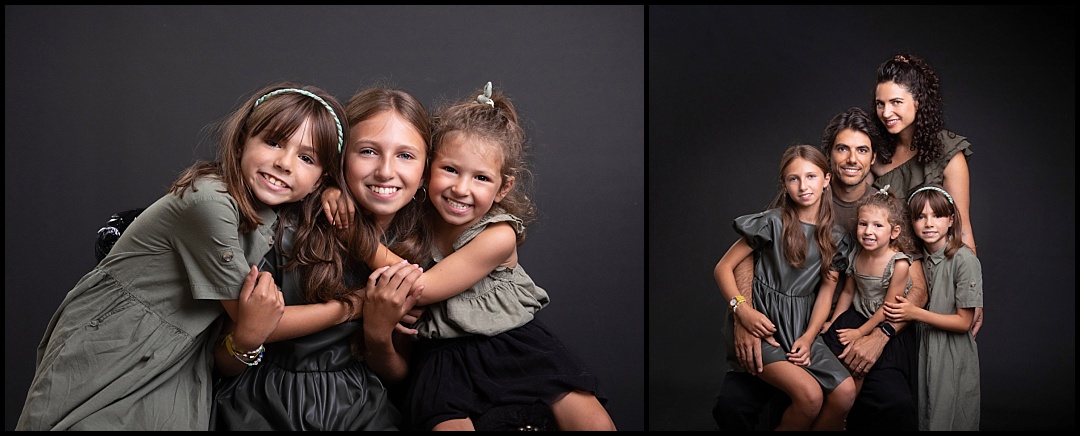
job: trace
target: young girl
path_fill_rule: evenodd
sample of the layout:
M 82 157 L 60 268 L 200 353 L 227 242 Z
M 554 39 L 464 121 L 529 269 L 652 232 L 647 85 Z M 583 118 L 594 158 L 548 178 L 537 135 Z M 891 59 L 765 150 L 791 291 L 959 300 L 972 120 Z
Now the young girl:
M 875 369 L 896 368 L 906 377 L 910 374 L 909 360 L 915 351 L 913 347 L 912 329 L 905 329 L 898 333 L 885 319 L 882 307 L 883 301 L 894 301 L 896 295 L 906 295 L 913 285 L 908 273 L 911 264 L 913 247 L 907 232 L 907 214 L 902 202 L 889 191 L 886 187 L 863 199 L 858 208 L 855 237 L 858 241 L 847 268 L 845 285 L 838 299 L 833 316 L 823 327 L 825 343 L 839 356 L 848 344 L 870 333 L 879 328 L 890 338 L 875 365 Z M 856 378 L 856 392 L 861 391 L 864 378 Z M 860 368 L 849 368 L 853 373 Z
M 379 282 L 369 281 L 362 301 L 363 321 L 351 321 L 315 331 L 310 328 L 319 318 L 307 315 L 298 326 L 283 318 L 278 326 L 265 319 L 258 323 L 237 326 L 254 328 L 273 339 L 273 349 L 265 352 L 264 364 L 247 368 L 228 353 L 218 352 L 219 370 L 228 376 L 215 386 L 214 420 L 215 430 L 397 430 L 401 424 L 399 411 L 391 403 L 386 385 L 403 379 L 408 363 L 392 341 L 393 331 L 418 294 L 408 295 L 421 270 L 417 265 L 398 264 L 377 269 Z M 306 201 L 302 213 L 281 216 L 285 224 L 277 249 L 266 256 L 290 308 L 302 308 L 306 303 L 341 299 L 363 285 L 382 258 L 373 258 L 380 239 L 404 254 L 430 250 L 423 232 L 419 232 L 421 202 L 413 199 L 422 183 L 428 154 L 429 116 L 422 104 L 407 92 L 375 86 L 359 92 L 345 106 L 350 130 L 341 158 L 342 168 L 336 182 L 361 203 L 363 212 L 350 231 L 337 234 L 329 221 L 321 218 L 320 202 Z M 360 359 L 353 358 L 352 341 L 357 336 L 362 342 Z M 386 233 L 403 235 L 398 238 L 383 239 Z
M 211 393 L 211 356 L 223 312 L 235 320 L 239 315 L 237 298 L 271 299 L 269 317 L 280 300 L 269 274 L 262 274 L 256 287 L 254 267 L 273 246 L 272 230 L 279 206 L 300 201 L 322 184 L 324 176 L 337 168 L 337 154 L 345 139 L 339 121 L 340 103 L 319 88 L 282 83 L 260 89 L 223 121 L 217 161 L 196 163 L 186 170 L 163 197 L 150 206 L 129 226 L 106 257 L 71 290 L 51 320 L 38 350 L 36 370 L 17 428 L 23 430 L 208 430 Z M 258 361 L 262 348 L 258 339 L 238 331 L 232 344 L 250 364 Z M 345 317 L 344 304 L 335 307 Z
M 498 405 L 543 403 L 549 406 L 561 430 L 616 429 L 604 407 L 598 381 L 533 314 L 549 302 L 547 293 L 533 282 L 518 262 L 516 247 L 523 242 L 525 226 L 534 215 L 534 205 L 522 188 L 527 172 L 524 157 L 525 137 L 512 102 L 500 93 L 491 94 L 490 82 L 478 98 L 448 106 L 437 114 L 431 142 L 434 150 L 428 189 L 434 230 L 434 265 L 417 280 L 417 286 L 425 286 L 418 304 L 429 305 L 414 327 L 421 339 L 415 343 L 405 407 L 415 430 L 473 430 L 475 418 Z
M 926 309 L 911 304 L 902 296 L 885 303 L 884 312 L 888 321 L 919 321 L 918 398 L 919 430 L 978 430 L 980 422 L 980 370 L 977 344 L 969 329 L 976 308 L 982 306 L 983 297 L 981 265 L 974 253 L 962 241 L 962 222 L 952 195 L 939 186 L 929 185 L 914 191 L 908 199 L 908 207 L 914 232 L 924 253 L 924 263 L 929 284 L 930 299 Z
M 781 162 L 779 180 L 784 190 L 780 194 L 779 207 L 737 218 L 733 227 L 742 236 L 727 252 L 715 267 L 714 275 L 726 300 L 731 299 L 733 314 L 742 326 L 762 340 L 761 350 L 764 367 L 759 374 L 764 380 L 785 392 L 791 399 L 791 404 L 785 411 L 777 430 L 840 430 L 844 428 L 844 420 L 855 399 L 855 385 L 849 373 L 818 336 L 830 310 L 839 270 L 846 268 L 846 259 L 851 249 L 849 235 L 838 225 L 833 225 L 828 187 L 830 178 L 827 160 L 819 148 L 808 145 L 797 145 L 786 149 Z M 752 304 L 747 304 L 737 289 L 734 271 L 739 262 L 752 254 L 755 264 Z M 780 348 L 770 344 L 771 338 L 780 343 Z

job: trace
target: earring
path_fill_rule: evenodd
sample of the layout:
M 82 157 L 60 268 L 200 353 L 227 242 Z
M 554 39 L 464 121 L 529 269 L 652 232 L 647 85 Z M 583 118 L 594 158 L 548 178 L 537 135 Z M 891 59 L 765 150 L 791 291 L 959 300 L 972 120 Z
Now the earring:
M 428 197 L 427 196 L 427 192 L 426 187 L 421 187 L 417 192 L 412 198 L 415 201 L 423 203 L 424 198 Z M 420 195 L 418 199 L 417 194 L 421 194 Z

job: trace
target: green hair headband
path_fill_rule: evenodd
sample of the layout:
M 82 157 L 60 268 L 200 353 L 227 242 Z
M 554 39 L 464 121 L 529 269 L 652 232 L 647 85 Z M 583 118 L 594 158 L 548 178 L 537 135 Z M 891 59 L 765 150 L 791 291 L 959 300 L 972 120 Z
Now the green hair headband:
M 339 119 L 337 115 L 330 105 L 322 98 L 309 91 L 293 88 L 282 88 L 270 92 L 262 96 L 255 102 L 254 107 L 256 107 L 269 97 L 275 95 L 287 92 L 295 92 L 312 98 L 320 103 L 330 112 L 333 117 L 337 127 L 338 140 L 338 146 L 339 154 L 342 150 L 343 144 L 343 130 Z
M 485 84 L 484 90 L 484 94 L 478 95 L 475 103 L 487 104 L 494 108 L 494 103 L 491 99 L 492 91 L 492 85 L 490 81 Z
M 951 204 L 955 205 L 953 199 L 949 193 L 943 189 L 933 186 L 927 186 L 918 189 L 913 192 L 909 195 L 908 203 L 910 204 L 911 200 L 912 200 L 913 196 L 919 192 L 927 190 L 933 190 L 938 191 L 945 195 Z

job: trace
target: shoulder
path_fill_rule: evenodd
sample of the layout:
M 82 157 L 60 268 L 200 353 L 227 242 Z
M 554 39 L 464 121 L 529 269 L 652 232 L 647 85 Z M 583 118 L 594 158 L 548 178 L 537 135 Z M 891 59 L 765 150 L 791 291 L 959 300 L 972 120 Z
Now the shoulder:
M 212 178 L 202 178 L 194 182 L 191 189 L 184 192 L 182 196 L 174 194 L 173 199 L 180 215 L 196 219 L 202 222 L 227 220 L 231 217 L 234 222 L 239 219 L 239 209 L 236 202 L 226 191 L 224 183 Z
M 973 154 L 971 148 L 971 144 L 966 137 L 957 134 L 951 131 L 942 129 L 938 135 L 942 144 L 942 159 L 947 161 L 952 159 L 957 153 L 961 153 L 965 156 L 969 156 Z
M 517 243 L 517 233 L 510 223 L 506 221 L 488 224 L 473 237 L 460 246 L 454 249 L 459 250 L 463 248 L 466 244 L 473 249 L 477 249 L 494 254 L 498 256 L 508 256 L 516 249 Z
M 511 246 L 516 247 L 518 236 L 525 230 L 521 219 L 513 215 L 499 211 L 487 215 L 467 229 L 462 234 L 455 243 L 455 250 L 459 249 L 469 243 L 479 238 L 483 235 L 489 243 L 504 243 L 506 239 L 511 240 Z
M 968 246 L 964 245 L 953 255 L 953 263 L 959 268 L 981 268 L 981 263 L 976 255 Z

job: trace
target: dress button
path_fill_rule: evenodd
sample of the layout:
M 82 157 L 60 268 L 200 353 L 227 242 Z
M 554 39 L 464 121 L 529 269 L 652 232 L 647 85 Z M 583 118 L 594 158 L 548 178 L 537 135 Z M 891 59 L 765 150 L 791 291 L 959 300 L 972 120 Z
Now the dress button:
M 230 262 L 233 258 L 233 252 L 230 250 L 226 251 L 221 252 L 221 260 L 224 262 Z

